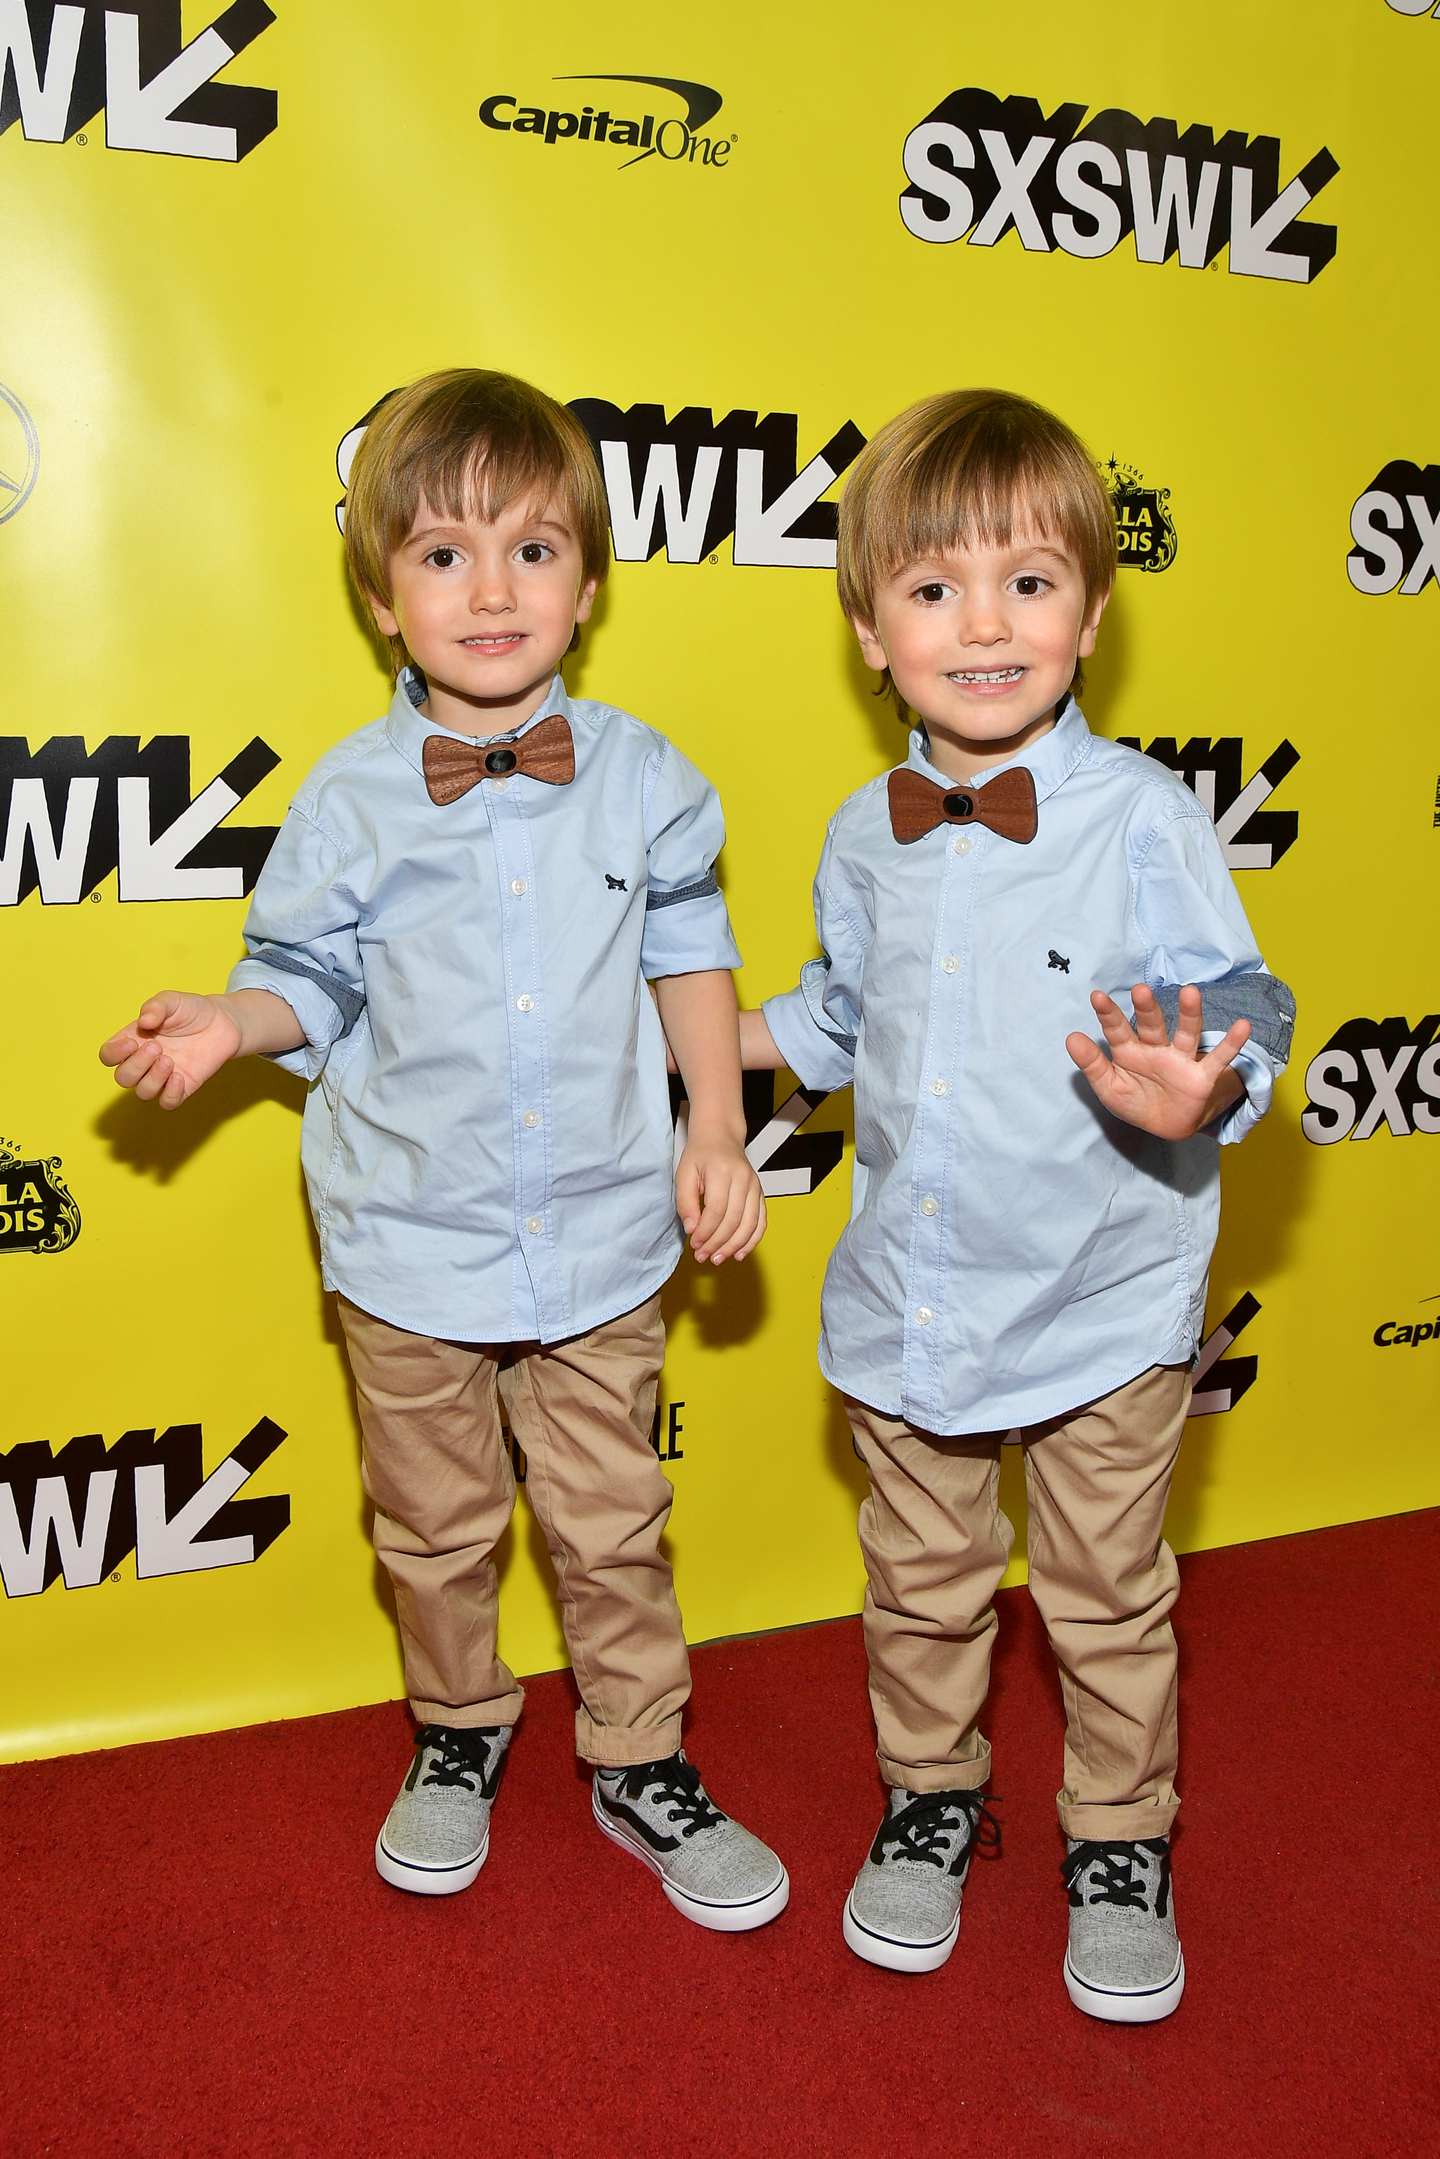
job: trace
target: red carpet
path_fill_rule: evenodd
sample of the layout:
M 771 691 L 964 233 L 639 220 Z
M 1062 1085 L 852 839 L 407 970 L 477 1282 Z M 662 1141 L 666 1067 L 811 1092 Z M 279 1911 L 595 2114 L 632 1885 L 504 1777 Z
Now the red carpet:
M 536 1680 L 497 1809 L 491 1859 L 474 1890 L 451 1900 L 408 1899 L 377 1880 L 370 1849 L 409 1752 L 402 1706 L 0 1770 L 7 1876 L 3 1905 L 0 2152 L 81 2155 L 566 2155 L 666 2159 L 875 2154 L 877 2159 L 1145 2159 L 1423 2156 L 1440 2150 L 1436 2065 L 1437 1584 L 1440 1510 L 1194 1557 L 1182 1564 L 1184 1804 L 1174 1858 L 1189 1991 L 1171 2022 L 1139 2030 L 1096 2025 L 1069 2008 L 1060 1973 L 1066 1919 L 1053 1806 L 1062 1726 L 1042 1639 L 1026 1592 L 1005 1595 L 992 1730 L 1006 1839 L 1004 1858 L 972 1869 L 958 1950 L 940 1974 L 909 1979 L 865 1967 L 842 1946 L 839 1907 L 879 1816 L 858 1624 L 850 1621 L 699 1650 L 689 1747 L 719 1799 L 783 1851 L 795 1883 L 789 1911 L 760 1935 L 719 1938 L 681 1921 L 641 1867 L 599 1837 L 572 1753 L 568 1678 Z

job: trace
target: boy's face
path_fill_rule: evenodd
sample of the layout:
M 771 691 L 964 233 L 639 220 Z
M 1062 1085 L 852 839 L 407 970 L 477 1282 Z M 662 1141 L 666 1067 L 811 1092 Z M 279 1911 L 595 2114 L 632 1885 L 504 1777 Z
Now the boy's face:
M 410 533 L 390 559 L 391 601 L 371 600 L 377 624 L 386 636 L 399 635 L 429 682 L 428 716 L 457 732 L 485 735 L 509 730 L 530 716 L 543 702 L 576 625 L 588 619 L 596 587 L 593 579 L 583 580 L 580 547 L 556 506 L 532 500 L 512 504 L 491 524 L 471 514 L 456 522 L 434 513 L 422 495 Z
M 1003 547 L 983 545 L 916 561 L 891 578 L 874 595 L 874 623 L 853 623 L 868 665 L 889 670 L 900 694 L 925 723 L 936 767 L 961 781 L 1018 753 L 1054 725 L 1056 707 L 1068 689 L 1077 661 L 1091 655 L 1108 590 L 1086 601 L 1084 577 L 1077 562 L 1058 538 L 1031 536 Z

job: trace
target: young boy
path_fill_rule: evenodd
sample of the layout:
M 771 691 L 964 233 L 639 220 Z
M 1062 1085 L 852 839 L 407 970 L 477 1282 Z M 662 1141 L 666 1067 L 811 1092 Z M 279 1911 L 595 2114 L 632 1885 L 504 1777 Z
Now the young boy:
M 397 1888 L 442 1895 L 470 1886 L 487 1856 L 491 1805 L 524 1693 L 496 1653 L 495 1548 L 515 1501 L 498 1402 L 529 1462 L 528 1492 L 551 1553 L 578 1692 L 577 1751 L 594 1766 L 592 1811 L 601 1830 L 649 1866 L 680 1913 L 720 1932 L 757 1928 L 784 1908 L 789 1880 L 776 1855 L 713 1805 L 680 1747 L 689 1663 L 662 1539 L 673 1497 L 650 1443 L 663 1340 L 659 1293 L 689 1233 L 698 1260 L 744 1259 L 763 1234 L 764 1201 L 744 1151 L 733 941 L 713 866 L 725 834 L 715 791 L 663 736 L 617 709 L 568 697 L 557 670 L 609 568 L 606 496 L 587 438 L 568 411 L 514 377 L 462 369 L 430 376 L 389 398 L 368 426 L 354 463 L 344 528 L 351 575 L 391 653 L 398 682 L 388 713 L 329 751 L 301 787 L 257 885 L 245 932 L 247 951 L 222 996 L 161 993 L 100 1050 L 121 1085 L 173 1109 L 231 1056 L 263 1053 L 310 1081 L 301 1148 L 329 1288 L 336 1290 L 356 1383 L 376 1549 L 393 1581 L 416 1739 L 412 1767 L 377 1839 L 376 1867 Z M 669 1036 L 690 1100 L 689 1140 L 674 1176 L 664 1035 Z
M 918 718 L 905 765 L 851 795 L 830 823 L 814 890 L 821 959 L 805 966 L 800 987 L 741 1017 L 746 1064 L 790 1066 L 808 1087 L 855 1086 L 856 1171 L 853 1216 L 829 1265 L 823 1296 L 822 1370 L 841 1390 L 872 1488 L 859 1517 L 868 1577 L 864 1622 L 888 1810 L 844 1909 L 844 1938 L 861 1957 L 898 1971 L 932 1971 L 951 1954 L 970 1853 L 999 1837 L 985 1804 L 991 1750 L 979 1729 L 996 1622 L 992 1602 L 1013 1538 L 997 1504 L 1000 1447 L 1007 1434 L 1024 1441 L 1031 1585 L 1060 1668 L 1068 1724 L 1059 1817 L 1068 1841 L 1068 1993 L 1091 2016 L 1149 2022 L 1177 2006 L 1185 1974 L 1170 1901 L 1168 1833 L 1176 1811 L 1175 1559 L 1160 1538 L 1218 1220 L 1218 1142 L 1239 1139 L 1264 1111 L 1289 1046 L 1290 995 L 1263 966 L 1208 817 L 1192 793 L 1155 762 L 1090 735 L 1074 695 L 1114 578 L 1111 506 L 1082 443 L 1054 417 L 1019 397 L 977 390 L 930 398 L 884 427 L 858 460 L 841 506 L 838 586 L 866 659 Z M 1111 1054 L 1081 1032 L 1094 1006 Z M 1133 1029 L 1115 999 L 1133 982 Z

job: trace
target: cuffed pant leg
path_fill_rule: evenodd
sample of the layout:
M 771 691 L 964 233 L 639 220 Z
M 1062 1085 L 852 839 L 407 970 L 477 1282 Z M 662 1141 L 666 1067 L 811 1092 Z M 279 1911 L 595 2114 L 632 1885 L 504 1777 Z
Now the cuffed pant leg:
M 691 1690 L 688 1658 L 670 1567 L 659 1548 L 674 1496 L 650 1440 L 664 1347 L 659 1296 L 631 1312 L 571 1341 L 528 1349 L 501 1372 L 500 1384 L 515 1435 L 527 1457 L 527 1493 L 555 1565 L 563 1625 L 582 1704 L 576 1719 L 577 1752 L 600 1766 L 624 1766 L 669 1756 L 681 1746 L 681 1712 Z
M 394 1587 L 410 1706 L 418 1721 L 466 1728 L 516 1723 L 524 1693 L 496 1652 L 497 1584 L 491 1553 L 512 1516 L 514 1477 L 503 1443 L 496 1392 L 496 1352 L 481 1345 L 435 1339 L 394 1327 L 341 1298 L 338 1302 L 361 1412 L 363 1484 L 375 1507 L 373 1543 Z
M 1064 1785 L 1057 1798 L 1060 1823 L 1070 1838 L 1131 1840 L 1166 1834 L 1179 1807 L 1174 1782 L 1177 1761 L 1177 1655 L 1169 1614 L 1178 1591 L 1178 1568 L 1161 1534 L 1169 1487 L 1189 1405 L 1189 1369 L 1156 1366 L 1108 1396 L 1025 1434 L 1031 1588 L 1059 1666 L 1067 1719 Z
M 981 1788 L 989 1778 L 991 1748 L 977 1726 L 986 1695 L 996 1624 L 993 1597 L 1008 1561 L 1014 1532 L 998 1506 L 1000 1434 L 956 1438 L 923 1434 L 848 1397 L 845 1408 L 872 1486 L 859 1514 L 859 1537 L 867 1569 L 864 1626 L 881 1771 L 887 1783 L 916 1791 Z

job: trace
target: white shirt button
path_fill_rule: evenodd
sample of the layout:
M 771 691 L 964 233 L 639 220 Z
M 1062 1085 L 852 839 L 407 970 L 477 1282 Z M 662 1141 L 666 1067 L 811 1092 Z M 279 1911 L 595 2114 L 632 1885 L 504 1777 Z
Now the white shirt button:
M 516 999 L 517 1010 L 529 1013 L 534 1007 L 534 998 L 528 993 L 524 993 Z
M 944 1096 L 948 1091 L 948 1082 L 943 1078 L 937 1077 L 930 1082 L 930 1092 L 936 1096 Z
M 505 792 L 509 784 L 509 778 L 501 777 L 492 780 L 490 784 L 495 793 Z
M 524 895 L 527 889 L 526 881 L 521 878 L 516 878 L 511 881 L 510 890 L 513 895 L 518 897 Z
M 527 1219 L 525 1227 L 529 1234 L 539 1234 L 543 1228 L 543 1220 L 537 1216 L 533 1216 Z
M 955 954 L 946 954 L 941 963 L 942 971 L 951 976 L 958 971 L 960 962 Z
M 962 831 L 956 835 L 954 842 L 954 852 L 958 855 L 967 855 L 973 845 L 971 837 Z
M 933 1217 L 939 1213 L 939 1203 L 933 1196 L 925 1195 L 920 1204 L 920 1212 L 927 1217 Z
M 528 1129 L 534 1129 L 539 1126 L 541 1120 L 540 1113 L 534 1110 L 525 1112 L 522 1121 L 524 1127 Z
M 928 1326 L 932 1321 L 934 1316 L 930 1307 L 921 1305 L 915 1312 L 916 1322 L 922 1326 Z

